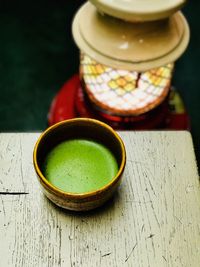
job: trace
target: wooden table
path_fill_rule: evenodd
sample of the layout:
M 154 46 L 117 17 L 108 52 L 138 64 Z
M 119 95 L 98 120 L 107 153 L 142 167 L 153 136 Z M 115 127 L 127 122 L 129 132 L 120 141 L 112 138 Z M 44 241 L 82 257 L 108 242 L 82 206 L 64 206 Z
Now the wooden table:
M 0 134 L 0 266 L 4 267 L 11 266 L 50 266 L 54 267 L 61 266 L 88 266 L 119 267 L 123 266 L 152 267 L 173 266 L 200 267 L 200 193 L 199 180 L 195 160 L 191 137 L 188 132 L 121 132 L 120 134 L 125 142 L 127 151 L 127 163 L 123 183 L 114 198 L 103 207 L 95 211 L 83 213 L 68 212 L 57 207 L 46 198 L 41 191 L 33 168 L 32 157 L 33 146 L 40 134 L 34 133 L 28 133 Z

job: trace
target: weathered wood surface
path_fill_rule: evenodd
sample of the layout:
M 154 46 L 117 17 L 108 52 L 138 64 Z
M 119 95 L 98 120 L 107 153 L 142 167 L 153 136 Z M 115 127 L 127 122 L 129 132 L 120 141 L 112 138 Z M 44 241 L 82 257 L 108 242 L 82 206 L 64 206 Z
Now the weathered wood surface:
M 11 266 L 50 266 L 54 267 L 61 266 L 107 266 L 156 267 L 169 266 L 200 267 L 200 192 L 198 176 L 190 134 L 186 132 L 121 132 L 120 134 L 125 142 L 127 151 L 127 164 L 123 182 L 116 196 L 102 208 L 92 212 L 79 214 L 62 210 L 51 203 L 41 192 L 33 169 L 32 158 L 33 147 L 38 135 L 29 133 L 21 134 L 0 134 L 0 266 L 4 267 Z

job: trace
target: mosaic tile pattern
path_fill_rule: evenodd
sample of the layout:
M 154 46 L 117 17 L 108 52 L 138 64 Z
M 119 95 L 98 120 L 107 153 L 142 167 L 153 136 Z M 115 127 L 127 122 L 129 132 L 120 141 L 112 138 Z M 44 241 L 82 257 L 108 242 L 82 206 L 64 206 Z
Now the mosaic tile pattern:
M 158 105 L 162 102 L 168 93 L 173 69 L 173 64 L 169 64 L 163 67 L 140 73 L 133 71 L 120 70 L 111 68 L 98 63 L 86 55 L 82 54 L 81 59 L 81 73 L 85 86 L 86 91 L 91 101 L 100 108 L 108 111 L 112 113 L 122 113 L 131 114 L 131 115 L 144 113 Z

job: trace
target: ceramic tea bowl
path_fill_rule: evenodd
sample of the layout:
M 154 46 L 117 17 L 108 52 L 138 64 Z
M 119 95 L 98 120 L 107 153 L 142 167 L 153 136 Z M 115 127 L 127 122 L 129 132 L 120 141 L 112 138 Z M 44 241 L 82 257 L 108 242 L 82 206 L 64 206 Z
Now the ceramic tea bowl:
M 104 123 L 96 120 L 85 118 L 78 118 L 60 122 L 50 127 L 42 133 L 34 147 L 33 160 L 35 170 L 44 193 L 52 202 L 61 207 L 69 210 L 82 211 L 90 210 L 100 206 L 108 200 L 113 194 L 115 192 L 121 181 L 126 161 L 126 153 L 124 143 L 119 136 L 111 127 Z M 117 167 L 117 173 L 109 182 L 102 186 L 91 191 L 81 193 L 79 192 L 72 192 L 59 188 L 50 182 L 44 174 L 43 167 L 48 154 L 57 146 L 68 140 L 77 140 L 75 139 L 91 140 L 100 144 L 101 144 L 112 153 L 116 161 Z

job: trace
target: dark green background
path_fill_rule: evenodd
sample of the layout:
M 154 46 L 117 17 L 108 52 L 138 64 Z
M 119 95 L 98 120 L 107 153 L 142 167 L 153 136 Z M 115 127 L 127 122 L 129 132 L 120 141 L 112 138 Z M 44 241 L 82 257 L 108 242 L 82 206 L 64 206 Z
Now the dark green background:
M 78 57 L 78 50 L 73 41 L 71 33 L 71 23 L 75 12 L 84 0 L 74 0 L 24 1 L 26 0 L 12 1 L 7 0 L 5 1 L 0 1 L 0 131 L 31 131 L 42 130 L 47 127 L 47 115 L 52 98 L 66 80 L 78 71 L 79 60 Z M 200 56 L 200 37 L 199 32 L 200 10 L 200 1 L 194 0 L 188 3 L 184 10 L 184 12 L 189 22 L 191 30 L 191 39 L 189 47 L 184 55 L 177 61 L 173 83 L 180 92 L 184 100 L 191 118 L 192 132 L 198 159 L 200 155 L 199 151 L 200 145 L 200 110 L 199 106 L 200 94 L 199 82 L 200 74 L 199 64 Z

